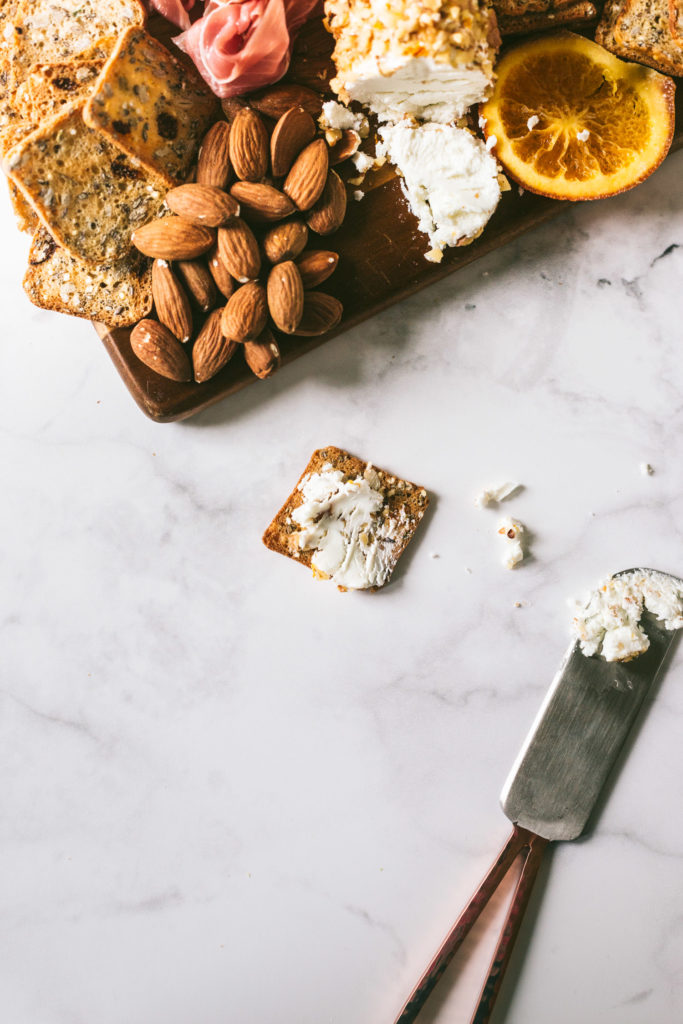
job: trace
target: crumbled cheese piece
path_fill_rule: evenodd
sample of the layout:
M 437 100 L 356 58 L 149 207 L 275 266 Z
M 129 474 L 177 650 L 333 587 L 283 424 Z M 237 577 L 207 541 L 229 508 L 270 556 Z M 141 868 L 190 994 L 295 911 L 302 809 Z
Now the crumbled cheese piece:
M 366 138 L 369 133 L 369 123 L 367 118 L 362 114 L 357 113 L 342 104 L 332 100 L 324 103 L 319 120 L 319 124 L 322 129 L 342 132 L 343 130 L 350 129 L 357 131 L 361 138 Z
M 480 234 L 498 204 L 501 194 L 496 160 L 486 149 L 483 143 L 469 132 L 451 125 L 433 124 L 416 125 L 407 120 L 395 125 L 381 127 L 380 134 L 383 144 L 380 155 L 386 153 L 401 173 L 403 190 L 418 221 L 418 228 L 429 236 L 432 251 L 427 258 L 438 262 L 437 252 L 449 246 L 454 246 Z
M 520 485 L 516 482 L 507 482 L 496 487 L 486 488 L 475 497 L 474 503 L 477 508 L 481 509 L 493 503 L 498 503 L 509 497 L 519 489 Z
M 360 173 L 363 174 L 367 173 L 373 166 L 375 161 L 373 157 L 363 152 L 359 151 L 353 155 L 351 159 L 353 164 Z
M 478 125 L 481 131 L 485 130 L 487 123 L 487 119 L 483 115 L 479 115 L 478 120 Z
M 607 661 L 628 660 L 648 649 L 649 641 L 640 624 L 644 611 L 648 611 L 669 630 L 683 628 L 683 582 L 661 573 L 643 570 L 609 578 L 584 601 L 574 603 L 573 631 L 579 641 L 582 652 L 587 656 L 601 654 Z
M 650 476 L 654 474 L 654 469 L 652 465 L 648 463 L 641 463 L 640 468 L 641 474 L 646 476 Z
M 360 201 L 364 198 L 365 194 L 363 191 L 359 190 L 355 190 L 352 194 L 353 199 L 356 201 Z
M 524 549 L 524 537 L 525 531 L 524 526 L 518 521 L 506 516 L 499 524 L 498 533 L 503 539 L 505 545 L 502 560 L 504 567 L 508 569 L 512 569 L 523 560 L 525 554 Z
M 527 124 L 527 128 L 530 132 L 538 124 L 540 120 L 538 116 L 534 114 L 529 117 L 526 123 Z
M 495 147 L 497 143 L 497 135 L 493 134 L 487 138 L 486 143 L 486 147 L 487 151 L 491 152 Z
M 325 578 L 330 578 L 340 586 L 351 589 L 365 589 L 382 586 L 390 576 L 396 561 L 395 549 L 398 531 L 402 524 L 400 519 L 381 516 L 385 496 L 378 489 L 380 483 L 378 474 L 369 465 L 363 477 L 346 480 L 343 473 L 326 464 L 320 473 L 311 474 L 298 485 L 304 501 L 292 514 L 292 519 L 299 529 L 296 539 L 299 550 L 310 550 L 314 552 L 311 562 L 314 572 Z
M 584 142 L 587 141 L 590 135 L 590 132 L 587 128 L 577 133 L 577 140 Z

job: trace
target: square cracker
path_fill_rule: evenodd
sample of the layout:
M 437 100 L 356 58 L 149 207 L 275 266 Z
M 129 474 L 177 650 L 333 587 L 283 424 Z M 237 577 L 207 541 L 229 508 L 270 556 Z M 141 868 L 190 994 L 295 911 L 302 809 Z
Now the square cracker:
M 683 42 L 680 0 L 607 0 L 595 36 L 596 41 L 619 57 L 648 65 L 666 74 L 677 76 L 683 75 Z
M 6 32 L 8 55 L 12 68 L 12 91 L 24 80 L 36 65 L 58 63 L 77 58 L 105 37 L 116 37 L 131 25 L 143 26 L 146 22 L 146 12 L 142 0 L 19 0 Z
M 208 129 L 218 116 L 219 106 L 216 98 L 195 70 L 191 70 L 148 33 L 138 28 L 131 28 L 122 34 L 104 69 L 85 108 L 84 117 L 88 125 L 106 135 L 123 150 L 166 179 L 171 186 L 184 180 L 193 166 L 201 143 Z
M 41 226 L 34 236 L 29 254 L 29 264 L 23 283 L 25 291 L 31 302 L 38 307 L 101 322 L 112 328 L 131 326 L 148 315 L 152 307 L 151 261 L 134 250 L 122 259 L 100 267 L 94 267 L 74 258 L 64 249 L 56 244 L 45 228 Z
M 76 59 L 49 64 L 36 65 L 14 93 L 12 103 L 18 115 L 26 121 L 37 125 L 54 116 L 66 105 L 85 102 L 91 94 L 95 83 L 116 40 L 102 40 L 102 43 Z
M 142 167 L 104 137 L 84 124 L 81 106 L 70 107 L 39 128 L 11 150 L 5 159 L 5 169 L 34 209 L 55 240 L 77 258 L 97 266 L 112 262 L 125 256 L 131 249 L 131 234 L 138 227 L 157 216 L 163 204 L 166 188 L 165 182 Z
M 346 479 L 353 479 L 374 473 L 373 485 L 382 495 L 385 501 L 379 513 L 392 518 L 399 524 L 392 549 L 392 574 L 398 560 L 412 538 L 429 505 L 429 498 L 425 489 L 416 484 L 398 478 L 334 446 L 329 446 L 315 451 L 293 490 L 263 535 L 263 542 L 269 549 L 293 559 L 304 566 L 311 568 L 315 550 L 300 550 L 297 542 L 298 526 L 292 519 L 292 513 L 304 502 L 300 486 L 309 475 L 321 472 L 325 467 L 341 471 Z

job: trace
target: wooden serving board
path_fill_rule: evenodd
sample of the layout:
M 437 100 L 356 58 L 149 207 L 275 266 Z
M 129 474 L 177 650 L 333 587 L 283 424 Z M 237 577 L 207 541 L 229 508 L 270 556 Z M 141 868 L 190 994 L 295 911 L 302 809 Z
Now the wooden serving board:
M 433 264 L 425 260 L 424 253 L 429 247 L 427 238 L 418 232 L 397 178 L 378 172 L 374 179 L 368 174 L 364 188 L 367 194 L 359 203 L 350 198 L 343 228 L 328 238 L 320 239 L 320 246 L 340 253 L 339 267 L 321 289 L 339 298 L 345 307 L 342 325 L 320 338 L 298 338 L 279 335 L 283 366 L 402 299 L 451 274 L 558 214 L 568 204 L 525 193 L 520 196 L 516 187 L 504 195 L 498 208 L 480 238 L 470 245 L 445 251 L 443 263 Z M 217 376 L 205 384 L 177 383 L 160 377 L 140 362 L 131 350 L 129 329 L 108 330 L 103 324 L 94 325 L 126 386 L 143 412 L 156 421 L 166 422 L 187 418 L 252 383 L 266 389 L 268 381 L 258 381 L 238 353 Z M 296 62 L 297 74 L 290 76 L 302 84 L 324 88 L 329 66 L 327 56 L 304 44 Z M 677 120 L 672 152 L 683 145 L 683 101 L 677 103 Z

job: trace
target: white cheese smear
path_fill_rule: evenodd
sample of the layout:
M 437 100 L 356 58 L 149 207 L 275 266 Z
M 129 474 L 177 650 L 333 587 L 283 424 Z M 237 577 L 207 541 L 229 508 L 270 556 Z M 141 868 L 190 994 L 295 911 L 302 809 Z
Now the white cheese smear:
M 419 230 L 428 235 L 432 248 L 428 258 L 436 262 L 440 260 L 443 249 L 479 235 L 495 210 L 501 195 L 497 161 L 481 141 L 466 130 L 451 125 L 431 123 L 419 125 L 407 120 L 397 124 L 380 127 L 379 132 L 387 157 L 396 165 L 402 176 L 403 191 L 418 221 Z
M 661 573 L 644 570 L 623 575 L 610 577 L 582 602 L 574 602 L 573 631 L 585 656 L 600 654 L 607 661 L 627 661 L 648 650 L 650 641 L 640 623 L 644 611 L 648 611 L 669 630 L 683 628 L 683 585 L 678 580 Z
M 351 589 L 365 589 L 382 586 L 388 579 L 396 563 L 395 548 L 400 520 L 378 516 L 385 498 L 372 484 L 379 478 L 371 469 L 364 477 L 346 480 L 343 473 L 326 464 L 321 472 L 308 475 L 299 486 L 303 499 L 302 504 L 292 512 L 292 520 L 300 527 L 296 539 L 300 550 L 314 550 L 311 565 L 317 572 L 330 578 L 339 586 Z
M 520 488 L 520 484 L 516 482 L 506 482 L 496 487 L 486 488 L 475 497 L 474 503 L 477 508 L 482 509 L 491 504 L 498 504 L 514 494 Z

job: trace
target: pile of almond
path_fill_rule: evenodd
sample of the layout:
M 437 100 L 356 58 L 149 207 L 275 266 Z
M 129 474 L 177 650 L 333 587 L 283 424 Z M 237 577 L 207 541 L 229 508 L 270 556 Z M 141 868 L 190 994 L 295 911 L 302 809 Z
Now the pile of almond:
M 153 290 L 156 319 L 143 319 L 131 332 L 131 345 L 138 358 L 160 375 L 178 381 L 205 382 L 217 374 L 241 347 L 247 364 L 258 378 L 268 378 L 280 365 L 280 350 L 271 328 L 290 335 L 320 336 L 339 324 L 343 308 L 337 298 L 314 289 L 331 275 L 339 262 L 336 252 L 306 248 L 311 232 L 325 237 L 338 229 L 344 220 L 347 201 L 345 185 L 332 166 L 351 156 L 358 142 L 343 139 L 331 147 L 319 134 L 314 117 L 323 102 L 317 94 L 298 86 L 280 85 L 266 91 L 247 105 L 226 104 L 227 120 L 216 122 L 205 136 L 192 182 L 174 188 L 165 196 L 169 214 L 134 231 L 132 242 L 140 252 L 153 259 Z

